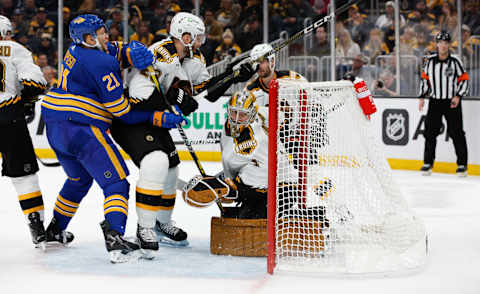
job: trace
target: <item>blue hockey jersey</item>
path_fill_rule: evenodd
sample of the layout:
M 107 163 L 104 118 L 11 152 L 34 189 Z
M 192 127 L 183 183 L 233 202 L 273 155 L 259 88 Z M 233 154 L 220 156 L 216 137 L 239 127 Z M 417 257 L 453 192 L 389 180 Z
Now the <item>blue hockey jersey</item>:
M 67 120 L 95 126 L 101 129 L 108 129 L 114 116 L 128 123 L 134 123 L 147 121 L 151 114 L 146 112 L 140 113 L 131 113 L 129 101 L 123 96 L 123 85 L 121 75 L 121 65 L 129 66 L 132 64 L 129 54 L 130 48 L 120 43 L 109 43 L 107 53 L 99 50 L 73 45 L 68 49 L 62 62 L 57 87 L 52 89 L 44 97 L 42 103 L 42 117 L 46 122 Z

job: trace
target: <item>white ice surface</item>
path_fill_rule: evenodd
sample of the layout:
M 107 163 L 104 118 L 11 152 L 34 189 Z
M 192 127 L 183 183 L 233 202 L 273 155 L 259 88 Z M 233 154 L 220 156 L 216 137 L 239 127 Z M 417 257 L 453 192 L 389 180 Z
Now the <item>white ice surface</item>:
M 189 233 L 190 246 L 186 248 L 173 248 L 161 247 L 155 260 L 113 265 L 108 260 L 98 223 L 103 219 L 103 195 L 96 183 L 84 199 L 68 229 L 75 234 L 75 240 L 69 248 L 49 248 L 46 253 L 34 248 L 13 187 L 7 177 L 0 177 L 0 190 L 2 202 L 0 209 L 0 294 L 21 293 L 189 293 L 319 293 L 348 294 L 433 293 L 437 294 L 480 293 L 480 177 L 458 178 L 454 175 L 434 174 L 430 177 L 420 176 L 418 172 L 395 171 L 394 175 L 401 186 L 410 205 L 424 220 L 429 231 L 430 249 L 429 263 L 423 271 L 414 275 L 385 278 L 323 278 L 285 274 L 272 276 L 266 275 L 266 259 L 218 256 L 209 254 L 210 217 L 219 214 L 215 206 L 204 209 L 196 209 L 189 207 L 178 197 L 173 219 Z M 47 225 L 52 215 L 53 204 L 65 178 L 62 168 L 42 168 L 39 174 L 45 204 Z M 134 188 L 138 170 L 128 161 L 131 174 L 129 178 L 131 185 L 130 211 L 126 236 L 135 236 L 136 221 Z M 180 177 L 185 180 L 198 173 L 192 162 L 183 162 L 180 166 Z M 204 163 L 206 172 L 212 174 L 221 170 L 220 163 Z

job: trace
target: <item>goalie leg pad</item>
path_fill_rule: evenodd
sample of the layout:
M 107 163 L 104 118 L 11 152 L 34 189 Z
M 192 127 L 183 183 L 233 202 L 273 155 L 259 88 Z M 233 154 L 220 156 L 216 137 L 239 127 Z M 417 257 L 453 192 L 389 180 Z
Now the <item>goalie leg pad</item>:
M 259 256 L 267 256 L 267 219 L 247 219 L 225 218 L 212 217 L 211 222 L 210 250 L 212 254 L 221 255 L 244 256 L 258 257 Z

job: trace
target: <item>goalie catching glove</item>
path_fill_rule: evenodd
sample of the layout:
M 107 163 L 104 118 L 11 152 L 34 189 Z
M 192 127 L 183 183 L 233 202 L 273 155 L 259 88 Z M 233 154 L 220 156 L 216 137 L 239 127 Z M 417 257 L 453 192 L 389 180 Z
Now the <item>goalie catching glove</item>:
M 228 177 L 224 181 L 218 178 L 211 176 L 204 177 L 200 175 L 194 177 L 184 186 L 182 195 L 185 202 L 191 206 L 201 208 L 207 207 L 218 201 L 225 203 L 230 203 L 237 198 L 237 193 L 235 184 Z

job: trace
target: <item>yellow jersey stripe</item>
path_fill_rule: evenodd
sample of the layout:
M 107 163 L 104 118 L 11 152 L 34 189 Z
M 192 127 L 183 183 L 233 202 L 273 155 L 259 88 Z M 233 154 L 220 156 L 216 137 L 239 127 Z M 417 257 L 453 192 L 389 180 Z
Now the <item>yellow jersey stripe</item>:
M 42 206 L 39 206 L 25 210 L 23 211 L 25 215 L 27 215 L 33 212 L 35 212 L 39 211 L 44 210 L 44 205 L 40 205 Z
M 55 204 L 55 206 L 59 207 L 61 210 L 66 211 L 71 213 L 75 213 L 76 212 L 78 208 L 73 208 L 65 205 L 58 201 Z
M 115 195 L 111 195 L 106 198 L 105 197 L 104 203 L 105 203 L 112 200 L 120 200 L 127 204 L 128 204 L 128 200 L 123 196 L 119 194 L 113 194 Z
M 151 211 L 156 211 L 160 210 L 160 207 L 158 206 L 153 206 L 140 203 L 137 202 L 136 205 L 137 208 L 139 208 Z
M 174 199 L 176 198 L 176 194 L 165 194 L 161 196 L 163 197 L 161 198 L 166 199 Z
M 68 97 L 59 99 L 46 96 L 43 100 L 50 103 L 55 104 L 55 106 L 69 106 L 76 107 L 89 111 L 89 112 L 103 116 L 103 117 L 112 118 L 112 114 L 109 112 L 103 107 L 100 109 L 96 107 L 86 103 L 71 99 L 68 99 Z
M 95 136 L 100 143 L 101 143 L 108 155 L 116 170 L 118 175 L 119 175 L 120 179 L 124 179 L 126 178 L 126 174 L 117 156 L 110 145 L 106 142 L 106 140 L 101 132 L 97 127 L 91 126 L 92 131 Z
M 30 199 L 41 196 L 41 191 L 36 191 L 34 192 L 33 192 L 25 194 L 19 195 L 18 198 L 20 201 Z
M 79 204 L 68 200 L 63 197 L 60 194 L 57 196 L 57 200 L 61 202 L 70 206 L 78 208 L 79 206 Z
M 117 105 L 123 103 L 125 99 L 124 95 L 123 94 L 120 98 L 114 101 L 110 102 L 103 103 L 104 106 L 109 109 L 116 106 Z
M 136 192 L 137 192 L 151 196 L 161 196 L 163 194 L 163 190 L 154 190 L 146 189 L 138 187 L 136 187 Z
M 97 101 L 87 97 L 73 94 L 62 94 L 54 92 L 49 92 L 45 95 L 55 98 L 68 98 L 82 100 L 83 102 L 91 104 L 102 109 L 105 109 L 104 105 L 101 103 Z
M 57 212 L 65 216 L 70 217 L 70 218 L 74 216 L 74 215 L 75 214 L 64 211 L 56 206 L 55 205 L 54 210 Z
M 84 110 L 72 107 L 58 106 L 60 107 L 50 105 L 45 103 L 42 103 L 42 106 L 46 108 L 59 111 L 69 111 L 76 112 L 96 120 L 101 120 L 109 124 L 111 124 L 112 120 L 101 116 L 92 114 Z
M 113 200 L 111 201 L 110 201 L 104 204 L 104 209 L 106 209 L 110 207 L 116 206 L 120 206 L 128 210 L 128 205 L 123 202 L 124 201 L 117 200 Z
M 110 208 L 106 210 L 104 210 L 104 213 L 105 215 L 112 212 L 120 212 L 128 216 L 128 210 L 127 212 L 124 208 L 118 207 L 113 207 L 111 208 Z

